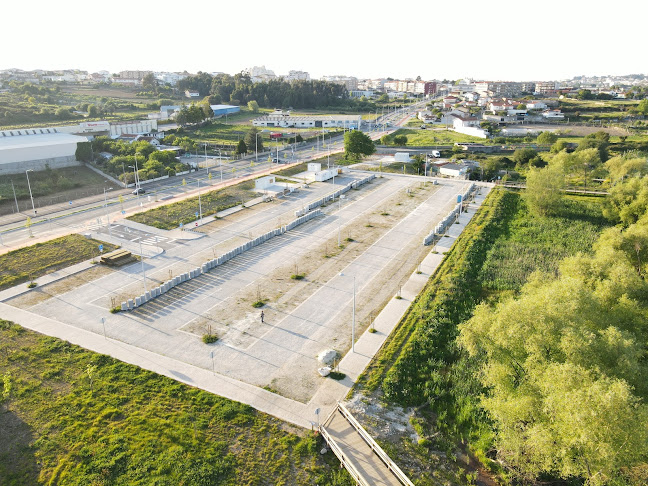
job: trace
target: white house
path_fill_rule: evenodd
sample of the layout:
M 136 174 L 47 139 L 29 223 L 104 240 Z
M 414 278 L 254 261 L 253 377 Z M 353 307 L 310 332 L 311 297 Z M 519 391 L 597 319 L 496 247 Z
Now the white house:
M 548 108 L 548 105 L 543 101 L 538 100 L 534 100 L 526 103 L 527 110 L 544 110 Z
M 547 119 L 561 120 L 564 119 L 564 114 L 559 110 L 546 110 L 542 112 L 542 116 Z
M 198 91 L 186 90 L 185 93 L 185 97 L 193 99 L 198 98 L 200 97 L 200 93 Z
M 445 175 L 452 177 L 459 178 L 465 178 L 467 174 L 468 170 L 468 166 L 450 163 L 442 166 L 438 169 L 440 174 Z

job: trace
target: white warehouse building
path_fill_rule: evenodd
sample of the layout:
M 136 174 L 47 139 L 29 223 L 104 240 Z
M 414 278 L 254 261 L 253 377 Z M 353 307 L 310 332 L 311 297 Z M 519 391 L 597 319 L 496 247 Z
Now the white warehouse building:
M 29 170 L 42 170 L 47 167 L 58 168 L 79 165 L 75 155 L 78 142 L 88 142 L 86 137 L 65 133 L 60 133 L 53 129 L 22 129 L 0 131 L 0 175 L 19 173 Z
M 282 115 L 266 115 L 253 120 L 253 126 L 270 127 L 297 128 L 336 128 L 359 129 L 361 121 L 361 116 L 356 115 L 304 116 L 293 116 L 280 114 Z

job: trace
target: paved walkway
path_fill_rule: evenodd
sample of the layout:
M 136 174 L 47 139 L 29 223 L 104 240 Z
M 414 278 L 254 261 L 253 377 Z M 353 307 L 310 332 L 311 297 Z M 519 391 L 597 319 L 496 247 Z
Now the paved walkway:
M 470 205 L 470 211 L 459 218 L 460 224 L 452 225 L 448 232 L 451 238 L 442 238 L 437 246 L 438 254 L 429 253 L 420 266 L 421 274 L 414 273 L 402 288 L 402 299 L 392 299 L 374 320 L 375 333 L 366 332 L 356 341 L 355 352 L 350 352 L 340 361 L 339 370 L 347 375 L 342 381 L 326 380 L 310 401 L 306 404 L 289 399 L 235 379 L 160 354 L 147 351 L 136 346 L 105 338 L 98 334 L 20 309 L 0 303 L 0 317 L 17 323 L 27 328 L 74 343 L 96 352 L 110 355 L 118 359 L 228 398 L 248 404 L 261 411 L 302 427 L 310 427 L 316 420 L 315 409 L 320 408 L 322 416 L 327 416 L 347 394 L 356 380 L 380 348 L 443 259 L 443 252 L 447 251 L 469 221 L 489 190 L 484 188 L 481 196 L 477 196 L 476 203 Z
M 397 486 L 402 486 L 402 484 L 394 475 L 385 464 L 365 441 L 351 424 L 339 413 L 335 413 L 322 425 L 348 460 L 352 466 L 368 484 L 372 485 Z

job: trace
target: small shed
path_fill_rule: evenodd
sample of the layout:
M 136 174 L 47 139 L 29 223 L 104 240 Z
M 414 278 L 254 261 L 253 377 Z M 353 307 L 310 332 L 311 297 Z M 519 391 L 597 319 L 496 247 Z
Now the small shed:
M 265 190 L 269 188 L 271 186 L 275 185 L 275 176 L 266 176 L 255 180 L 255 190 Z

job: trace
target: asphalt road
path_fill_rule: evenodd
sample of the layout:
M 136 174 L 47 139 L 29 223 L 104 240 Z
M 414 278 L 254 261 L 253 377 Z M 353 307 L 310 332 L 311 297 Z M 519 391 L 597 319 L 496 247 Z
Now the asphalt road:
M 131 194 L 132 188 L 108 192 L 105 202 L 100 196 L 87 200 L 74 201 L 70 204 L 59 204 L 38 209 L 36 215 L 25 213 L 0 217 L 0 247 L 18 247 L 35 238 L 44 238 L 61 234 L 96 230 L 106 225 L 109 214 L 124 214 L 139 207 L 145 209 L 148 204 L 157 200 L 174 199 L 187 193 L 198 189 L 199 181 L 201 187 L 211 186 L 262 171 L 277 165 L 268 161 L 268 153 L 252 155 L 236 161 L 228 161 L 227 165 L 221 165 L 217 159 L 209 159 L 201 164 L 209 167 L 188 174 L 141 185 L 147 193 L 136 196 Z M 302 162 L 339 152 L 344 149 L 343 135 L 326 141 L 327 147 L 315 142 L 296 147 L 290 147 L 279 151 L 279 158 L 283 163 Z M 374 128 L 365 132 L 373 139 L 378 139 L 383 135 L 396 129 L 407 121 L 411 113 L 420 107 L 418 103 L 389 113 L 378 118 Z M 212 179 L 208 178 L 210 172 Z

